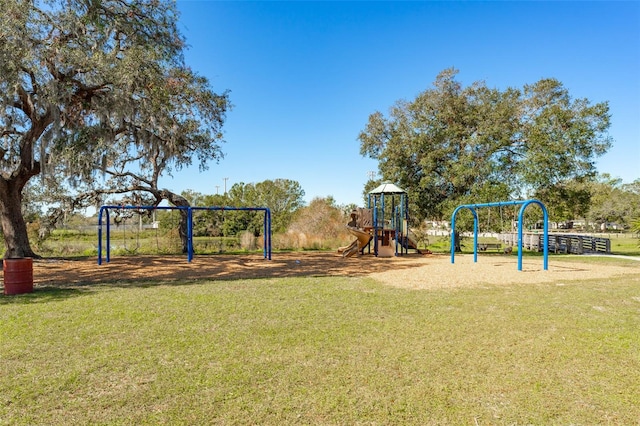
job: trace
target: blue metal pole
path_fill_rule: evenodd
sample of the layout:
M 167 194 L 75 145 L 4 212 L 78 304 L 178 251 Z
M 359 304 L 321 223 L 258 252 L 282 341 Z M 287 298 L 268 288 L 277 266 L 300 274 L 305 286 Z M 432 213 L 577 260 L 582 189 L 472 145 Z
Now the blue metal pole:
M 548 270 L 548 254 L 549 248 L 548 225 L 548 213 L 546 207 L 543 203 L 539 202 L 539 204 L 543 211 L 543 242 L 544 246 L 543 251 L 543 264 L 544 270 Z
M 377 256 L 378 254 L 378 201 L 378 197 L 374 196 L 373 201 L 374 201 L 373 214 L 373 221 L 374 241 L 374 255 Z
M 394 228 L 395 238 L 395 256 L 398 256 L 398 248 L 399 244 L 398 240 L 401 234 L 400 231 L 398 224 L 399 221 L 398 216 L 400 214 L 398 210 L 400 206 L 396 206 L 395 211 L 393 215 L 395 224 Z M 402 247 L 403 243 L 401 242 L 400 241 L 400 245 L 401 255 L 402 253 Z
M 518 223 L 518 270 L 522 272 L 522 261 L 523 241 L 523 234 L 522 223 L 524 211 L 526 207 L 526 204 L 521 207 L 519 214 Z
M 469 210 L 471 210 L 473 214 L 474 218 L 474 263 L 477 263 L 478 235 L 478 217 L 476 212 L 473 208 Z
M 267 258 L 267 244 L 268 246 L 267 237 L 267 231 L 266 233 L 267 225 L 267 214 L 266 209 L 263 213 L 263 258 Z
M 526 201 L 518 200 L 514 201 L 492 202 L 488 203 L 468 204 L 463 206 L 477 208 L 492 207 L 496 207 L 512 205 L 520 205 L 524 203 Z
M 474 218 L 474 263 L 477 262 L 477 252 L 478 230 L 478 217 L 473 205 L 462 205 L 457 207 L 454 211 L 452 215 L 451 226 L 451 263 L 454 263 L 455 257 L 455 219 L 457 214 L 459 210 L 465 208 L 469 209 L 472 213 Z
M 106 262 L 109 263 L 110 261 L 110 246 L 111 248 L 110 239 L 110 218 L 108 208 L 106 211 Z
M 381 227 L 384 231 L 385 213 L 385 196 L 383 192 L 380 197 L 381 199 L 381 205 L 380 214 L 381 218 L 380 219 L 381 223 Z
M 98 246 L 97 250 L 98 258 L 98 265 L 102 265 L 102 216 L 103 210 L 101 207 L 98 214 Z
M 519 252 L 518 257 L 518 270 L 522 271 L 522 249 L 523 233 L 522 226 L 525 209 L 531 204 L 537 204 L 542 209 L 543 213 L 543 266 L 544 270 L 548 270 L 548 212 L 545 205 L 540 201 L 535 199 L 531 199 L 522 202 L 522 206 L 519 212 L 518 227 L 518 247 Z
M 272 231 L 271 227 L 272 223 L 271 218 L 271 213 L 269 208 L 266 208 L 266 213 L 268 218 L 267 223 L 267 229 L 266 233 L 268 236 L 268 259 L 271 260 L 272 252 Z
M 398 231 L 402 239 L 400 243 L 400 251 L 401 255 L 408 254 L 408 221 L 407 223 L 406 236 L 404 230 L 404 194 L 400 194 L 400 200 L 399 205 L 397 209 L 396 219 L 398 223 L 397 226 Z M 396 240 L 398 240 L 398 235 L 396 235 Z
M 456 222 L 455 222 L 458 211 L 466 207 L 462 205 L 457 207 L 454 211 L 452 215 L 451 224 L 451 261 L 452 265 L 455 261 L 455 226 Z
M 192 208 L 187 206 L 187 244 L 188 258 L 188 262 L 191 262 L 193 258 L 193 229 Z
M 403 194 L 404 203 L 403 206 L 404 211 L 403 215 L 404 219 L 406 222 L 406 227 L 407 237 L 406 244 L 405 253 L 408 253 L 408 248 L 410 231 L 409 214 L 408 200 L 408 196 L 407 194 Z M 416 245 L 416 249 L 418 241 L 415 241 Z

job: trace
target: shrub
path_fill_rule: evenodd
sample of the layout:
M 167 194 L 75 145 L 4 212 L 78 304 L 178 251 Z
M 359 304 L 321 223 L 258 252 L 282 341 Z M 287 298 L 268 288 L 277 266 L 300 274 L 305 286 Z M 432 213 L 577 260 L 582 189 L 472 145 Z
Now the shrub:
M 257 247 L 256 237 L 254 236 L 252 232 L 246 231 L 241 233 L 240 238 L 240 246 L 243 250 L 248 251 L 252 251 L 256 249 Z

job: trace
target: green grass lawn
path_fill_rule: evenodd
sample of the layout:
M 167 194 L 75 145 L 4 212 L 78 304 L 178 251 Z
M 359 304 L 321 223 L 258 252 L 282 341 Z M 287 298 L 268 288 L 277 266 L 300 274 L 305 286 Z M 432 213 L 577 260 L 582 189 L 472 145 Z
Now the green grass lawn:
M 624 234 L 622 235 L 612 235 L 610 239 L 611 243 L 611 252 L 615 254 L 636 256 L 640 256 L 640 239 L 637 238 L 628 234 Z
M 640 273 L 624 278 L 556 284 L 497 286 L 475 289 L 417 291 L 389 288 L 365 278 L 307 278 L 189 283 L 172 285 L 145 283 L 40 290 L 28 295 L 0 298 L 0 425 L 234 424 L 455 425 L 520 424 L 638 424 L 640 420 Z

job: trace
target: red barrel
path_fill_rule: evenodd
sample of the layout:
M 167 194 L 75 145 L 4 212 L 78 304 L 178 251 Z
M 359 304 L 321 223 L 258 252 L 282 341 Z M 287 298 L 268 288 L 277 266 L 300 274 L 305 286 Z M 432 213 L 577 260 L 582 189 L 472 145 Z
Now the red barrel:
M 4 295 L 13 295 L 33 292 L 33 265 L 32 258 L 17 258 L 15 259 L 4 259 L 3 263 L 4 283 Z

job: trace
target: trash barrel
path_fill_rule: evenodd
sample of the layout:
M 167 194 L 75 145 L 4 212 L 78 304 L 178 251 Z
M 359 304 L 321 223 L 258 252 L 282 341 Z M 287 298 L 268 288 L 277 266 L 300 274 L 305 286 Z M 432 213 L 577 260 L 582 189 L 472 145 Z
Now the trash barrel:
M 4 290 L 4 295 L 14 295 L 33 292 L 33 263 L 32 258 L 8 258 L 3 260 Z

